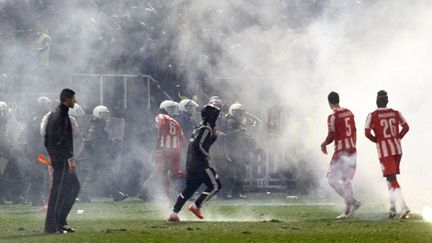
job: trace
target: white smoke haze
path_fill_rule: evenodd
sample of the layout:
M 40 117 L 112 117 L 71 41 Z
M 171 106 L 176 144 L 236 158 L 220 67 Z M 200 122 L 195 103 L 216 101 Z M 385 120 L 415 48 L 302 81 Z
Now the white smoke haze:
M 326 120 L 330 110 L 327 103 L 327 94 L 334 90 L 341 95 L 341 105 L 352 110 L 356 117 L 358 158 L 357 171 L 353 181 L 355 193 L 361 201 L 387 205 L 388 192 L 385 180 L 382 176 L 375 146 L 364 137 L 363 132 L 367 114 L 375 109 L 376 92 L 382 88 L 389 92 L 390 107 L 400 110 L 412 128 L 403 141 L 404 154 L 399 179 L 407 204 L 418 213 L 425 206 L 432 205 L 429 173 L 432 169 L 432 164 L 428 161 L 432 156 L 429 146 L 431 117 L 428 109 L 432 101 L 430 96 L 432 72 L 431 44 L 432 2 L 428 1 L 356 0 L 270 0 L 266 1 L 226 0 L 215 1 L 205 0 L 175 0 L 168 1 L 89 1 L 85 4 L 71 1 L 66 5 L 48 12 L 61 20 L 44 24 L 55 28 L 58 33 L 64 32 L 64 44 L 53 44 L 58 40 L 53 40 L 51 48 L 65 49 L 64 56 L 54 60 L 52 70 L 59 70 L 66 75 L 78 70 L 84 72 L 118 72 L 112 65 L 112 61 L 118 59 L 124 51 L 136 47 L 128 42 L 128 37 L 118 34 L 117 38 L 102 42 L 108 32 L 114 32 L 122 21 L 130 21 L 130 16 L 138 16 L 142 21 L 141 27 L 149 30 L 148 36 L 142 36 L 142 48 L 150 53 L 159 51 L 165 55 L 158 64 L 168 68 L 172 57 L 183 71 L 191 93 L 206 91 L 206 87 L 210 86 L 213 93 L 206 95 L 219 95 L 229 102 L 240 101 L 253 113 L 265 120 L 267 108 L 277 105 L 288 106 L 291 122 L 279 139 L 280 147 L 296 150 L 295 156 L 303 156 L 318 178 L 322 179 L 319 186 L 332 193 L 325 177 L 330 157 L 321 154 L 319 146 L 327 132 Z M 15 43 L 8 37 L 2 36 L 1 49 L 0 75 L 5 70 L 21 71 L 22 61 L 33 71 L 33 60 L 22 57 L 29 49 L 28 43 Z M 113 14 L 103 14 L 94 4 Z M 128 71 L 133 73 L 138 72 L 138 68 L 133 66 Z M 144 11 L 131 12 L 131 9 L 148 8 Z M 48 87 L 46 92 L 59 92 L 52 87 Z M 29 85 L 38 85 L 33 79 L 28 79 Z M 148 38 L 156 40 L 149 47 Z M 165 206 L 161 206 L 161 212 L 168 213 Z M 132 28 L 128 34 L 137 35 Z M 141 154 L 138 145 L 134 150 Z
M 430 116 L 427 108 L 431 101 L 429 93 L 432 71 L 429 67 L 432 61 L 429 54 L 431 37 L 432 5 L 431 1 L 418 1 L 378 1 L 176 1 L 175 18 L 171 24 L 180 27 L 176 54 L 187 66 L 191 87 L 195 87 L 198 74 L 206 69 L 212 77 L 222 78 L 234 92 L 227 94 L 227 90 L 218 90 L 221 96 L 233 97 L 246 105 L 249 110 L 264 116 L 263 110 L 276 102 L 288 106 L 295 120 L 303 121 L 307 118 L 310 125 L 307 132 L 294 137 L 287 133 L 286 143 L 300 142 L 309 148 L 309 162 L 313 165 L 326 188 L 325 171 L 331 156 L 320 155 L 319 145 L 326 135 L 326 118 L 330 111 L 325 97 L 332 90 L 340 93 L 342 105 L 352 110 L 356 116 L 358 136 L 358 166 L 354 180 L 355 190 L 360 200 L 387 204 L 387 185 L 382 177 L 375 147 L 363 135 L 366 116 L 376 108 L 375 101 L 377 90 L 384 89 L 389 92 L 390 106 L 401 111 L 411 126 L 411 130 L 403 142 L 404 153 L 399 180 L 408 204 L 418 212 L 423 205 L 430 204 L 430 179 L 426 173 L 432 166 L 428 160 L 431 156 L 428 146 Z M 210 44 L 220 49 L 215 60 L 206 59 L 206 49 Z M 217 88 L 220 83 L 215 78 L 212 86 Z M 294 25 L 293 16 L 301 16 Z

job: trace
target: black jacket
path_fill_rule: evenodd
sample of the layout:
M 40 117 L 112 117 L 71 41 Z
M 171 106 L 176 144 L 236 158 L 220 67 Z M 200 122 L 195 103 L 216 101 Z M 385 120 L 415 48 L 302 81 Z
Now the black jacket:
M 63 165 L 56 165 L 55 160 L 60 158 L 64 159 L 68 159 L 73 158 L 73 142 L 72 125 L 68 113 L 69 108 L 64 105 L 65 104 L 61 104 L 49 115 L 46 128 L 45 139 L 44 143 L 47 150 L 52 160 L 53 167 L 58 167 Z
M 202 125 L 194 130 L 193 134 L 188 147 L 187 158 L 187 172 L 201 170 L 209 167 L 209 161 L 207 160 L 207 156 L 209 153 L 210 148 L 217 138 L 217 134 L 212 134 L 212 130 L 210 126 Z

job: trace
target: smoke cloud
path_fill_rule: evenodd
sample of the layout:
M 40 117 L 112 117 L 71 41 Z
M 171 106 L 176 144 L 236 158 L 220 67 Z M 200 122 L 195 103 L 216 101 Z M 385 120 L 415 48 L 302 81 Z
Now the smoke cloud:
M 281 104 L 289 107 L 291 119 L 307 124 L 306 129 L 297 134 L 287 127 L 284 142 L 290 144 L 299 142 L 308 148 L 308 160 L 320 179 L 324 177 L 329 158 L 320 154 L 319 145 L 326 135 L 326 118 L 330 111 L 325 97 L 332 89 L 340 93 L 342 106 L 351 109 L 356 116 L 358 135 L 358 159 L 357 174 L 354 180 L 355 188 L 361 200 L 386 203 L 387 193 L 385 181 L 382 177 L 375 147 L 364 137 L 363 132 L 366 116 L 376 108 L 375 102 L 376 92 L 381 89 L 388 90 L 390 101 L 389 106 L 401 111 L 411 126 L 410 132 L 403 142 L 404 153 L 400 181 L 408 203 L 417 209 L 428 202 L 430 180 L 425 173 L 431 166 L 427 159 L 431 156 L 428 147 L 428 125 L 431 119 L 426 108 L 431 101 L 429 94 L 432 71 L 427 67 L 432 63 L 428 53 L 432 36 L 429 31 L 432 14 L 432 4 L 427 1 L 417 1 L 406 3 L 384 0 L 378 1 L 176 1 L 166 22 L 178 30 L 175 56 L 186 66 L 190 88 L 194 89 L 201 82 L 212 87 L 214 92 L 233 101 L 238 100 L 245 104 L 250 111 L 265 117 L 265 108 Z M 202 82 L 202 76 L 210 77 Z M 322 185 L 326 187 L 324 179 Z
M 431 40 L 432 2 L 421 0 L 407 2 L 386 0 L 323 0 L 285 0 L 253 1 L 239 0 L 202 1 L 194 0 L 152 1 L 69 1 L 65 3 L 52 2 L 41 10 L 39 5 L 23 1 L 6 1 L 0 1 L 1 18 L 0 31 L 0 65 L 1 81 L 12 85 L 1 89 L 23 91 L 43 85 L 43 92 L 53 93 L 66 84 L 54 82 L 74 72 L 95 73 L 136 73 L 140 71 L 151 74 L 164 81 L 165 87 L 173 87 L 179 80 L 187 82 L 187 93 L 199 94 L 202 104 L 209 96 L 218 94 L 228 103 L 239 100 L 251 112 L 264 119 L 268 108 L 278 106 L 288 106 L 290 123 L 277 141 L 281 148 L 294 148 L 293 157 L 304 157 L 313 173 L 322 180 L 320 186 L 330 191 L 324 175 L 331 157 L 320 154 L 319 145 L 326 135 L 326 118 L 330 111 L 325 97 L 332 90 L 339 92 L 342 106 L 351 109 L 356 117 L 358 136 L 358 163 L 353 185 L 361 200 L 386 203 L 387 193 L 385 181 L 382 177 L 375 147 L 362 135 L 367 114 L 375 109 L 375 98 L 377 90 L 386 89 L 389 95 L 389 106 L 401 111 L 411 126 L 411 130 L 403 141 L 404 155 L 402 161 L 400 183 L 408 204 L 417 210 L 430 203 L 430 180 L 427 173 L 432 166 L 427 159 L 432 156 L 428 143 L 432 118 L 429 113 L 432 70 L 428 68 L 432 62 L 429 53 Z M 50 29 L 51 46 L 50 66 L 46 69 L 38 65 L 36 47 L 29 41 L 19 41 L 18 35 L 33 35 L 37 29 Z M 22 5 L 35 21 L 29 22 L 12 16 L 24 16 L 17 11 L 16 5 Z M 91 95 L 95 86 L 82 86 L 88 103 L 97 103 L 98 98 Z M 152 65 L 158 66 L 164 75 L 152 73 Z M 51 80 L 43 80 L 42 71 L 51 75 Z M 137 151 L 141 146 L 132 146 Z

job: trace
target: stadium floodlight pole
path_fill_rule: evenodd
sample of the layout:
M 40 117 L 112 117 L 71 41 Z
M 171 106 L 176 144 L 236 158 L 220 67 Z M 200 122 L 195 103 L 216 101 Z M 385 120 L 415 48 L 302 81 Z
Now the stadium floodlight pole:
M 124 105 L 123 103 L 124 110 L 125 108 L 126 110 L 128 106 L 127 104 L 128 86 L 127 81 L 128 77 L 127 76 L 123 76 L 124 93 L 123 100 Z
M 147 78 L 147 109 L 149 110 L 151 109 L 151 105 L 150 90 L 151 83 L 150 78 Z
M 105 77 L 101 74 L 99 77 L 100 87 L 100 105 L 103 105 L 104 103 L 104 99 L 103 94 L 104 88 L 103 84 L 104 86 L 104 81 L 103 77 Z

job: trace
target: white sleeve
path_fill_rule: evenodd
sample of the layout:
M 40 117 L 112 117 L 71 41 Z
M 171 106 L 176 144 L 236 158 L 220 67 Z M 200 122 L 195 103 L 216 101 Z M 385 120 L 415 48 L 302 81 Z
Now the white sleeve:
M 51 113 L 50 111 L 48 114 L 47 112 L 46 116 L 45 114 L 41 121 L 40 126 L 40 132 L 41 136 L 45 136 L 47 123 L 48 122 L 48 118 Z
M 78 124 L 75 118 L 71 116 L 69 116 L 71 122 L 72 130 L 72 131 L 74 135 L 79 135 L 80 133 L 79 125 Z
M 373 129 L 372 118 L 372 113 L 370 113 L 367 118 L 366 120 L 365 129 Z

